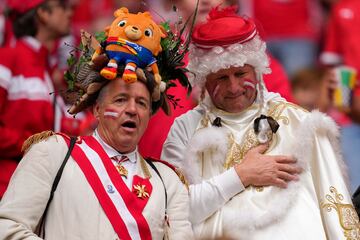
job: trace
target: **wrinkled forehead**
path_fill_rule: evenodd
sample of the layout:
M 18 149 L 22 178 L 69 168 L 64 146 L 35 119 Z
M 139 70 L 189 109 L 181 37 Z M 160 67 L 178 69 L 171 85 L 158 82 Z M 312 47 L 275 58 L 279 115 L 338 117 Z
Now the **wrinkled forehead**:
M 234 75 L 253 74 L 256 79 L 256 77 L 255 70 L 253 66 L 246 64 L 243 66 L 231 66 L 228 68 L 224 68 L 219 70 L 215 72 L 210 72 L 206 77 L 206 81 L 209 81 L 209 79 L 218 78 L 216 77 L 225 76 Z
M 127 83 L 123 80 L 120 78 L 118 78 L 109 82 L 109 92 L 113 95 L 130 95 L 138 97 L 142 97 L 149 100 L 150 102 L 150 92 L 146 84 L 139 80 L 135 82 L 131 83 Z
M 225 74 L 235 72 L 243 71 L 245 72 L 254 71 L 254 67 L 253 66 L 248 64 L 244 64 L 243 66 L 231 66 L 227 68 L 220 69 L 217 71 L 213 73 L 212 74 Z M 210 74 L 212 73 L 208 74 L 210 75 Z

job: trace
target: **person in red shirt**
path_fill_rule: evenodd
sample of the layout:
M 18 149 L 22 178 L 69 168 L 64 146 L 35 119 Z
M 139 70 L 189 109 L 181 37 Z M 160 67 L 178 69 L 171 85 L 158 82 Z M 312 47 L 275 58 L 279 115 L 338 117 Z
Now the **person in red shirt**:
M 352 94 L 351 110 L 349 114 L 353 122 L 341 128 L 341 141 L 344 157 L 349 167 L 352 192 L 360 185 L 360 163 L 359 159 L 360 151 L 359 147 L 360 145 L 360 77 L 360 47 L 359 43 L 360 39 L 360 33 L 359 29 L 360 19 L 360 2 L 357 0 L 341 0 L 336 2 L 332 8 L 328 20 L 323 51 L 320 56 L 321 63 L 334 69 L 339 66 L 344 65 L 355 69 L 357 73 L 356 84 Z
M 49 54 L 55 45 L 57 39 L 68 34 L 70 30 L 70 26 L 71 10 L 64 0 L 10 0 L 7 2 L 13 21 L 13 31 L 17 39 L 14 47 L 10 46 L 0 49 L 0 163 L 0 199 L 6 189 L 10 178 L 16 166 L 22 155 L 21 148 L 24 141 L 30 136 L 36 133 L 46 130 L 61 130 L 56 128 L 60 125 L 61 117 L 55 114 L 57 107 L 56 103 L 59 99 L 56 94 L 48 94 L 55 91 L 51 78 L 51 64 L 49 60 Z
M 6 46 L 6 45 L 10 44 L 13 34 L 11 30 L 11 24 L 10 20 L 6 17 L 6 14 L 5 1 L 1 1 L 0 4 L 0 47 Z
M 269 52 L 282 63 L 286 70 L 287 74 L 291 77 L 297 71 L 314 65 L 317 58 L 317 53 L 319 41 L 323 20 L 322 10 L 319 1 L 315 0 L 243 0 L 239 0 L 241 13 L 250 16 L 260 22 L 265 33 L 264 40 L 265 38 Z
M 0 47 L 2 47 L 10 45 L 14 43 L 14 35 L 12 31 L 11 25 L 11 21 L 4 15 L 6 14 L 1 14 L 1 9 L 0 12 Z

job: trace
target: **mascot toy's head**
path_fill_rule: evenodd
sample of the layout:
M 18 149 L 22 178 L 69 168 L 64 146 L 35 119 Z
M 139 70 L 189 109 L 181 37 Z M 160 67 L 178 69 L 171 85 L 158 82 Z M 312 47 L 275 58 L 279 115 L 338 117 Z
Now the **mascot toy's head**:
M 131 83 L 137 80 L 136 71 L 138 67 L 143 69 L 147 67 L 151 68 L 155 78 L 158 93 L 156 97 L 157 99 L 159 97 L 161 84 L 161 79 L 155 57 L 162 51 L 161 43 L 161 39 L 166 37 L 164 28 L 154 22 L 149 12 L 140 12 L 136 14 L 129 13 L 128 8 L 122 7 L 114 12 L 115 19 L 110 26 L 106 27 L 105 32 L 107 38 L 100 49 L 95 52 L 94 59 L 104 51 L 109 59 L 109 62 L 106 67 L 101 70 L 100 75 L 109 80 L 115 79 L 117 75 L 117 70 L 118 64 L 126 66 L 122 77 L 125 82 Z M 165 83 L 162 84 L 162 89 L 165 90 Z
M 148 12 L 140 12 L 136 14 L 129 13 L 128 8 L 123 7 L 115 11 L 114 15 L 116 18 L 111 25 L 106 28 L 107 35 L 109 38 L 114 37 L 118 37 L 138 44 L 150 50 L 155 57 L 162 50 L 160 44 L 161 38 L 166 37 L 165 31 L 162 26 L 158 25 L 152 20 L 152 15 Z

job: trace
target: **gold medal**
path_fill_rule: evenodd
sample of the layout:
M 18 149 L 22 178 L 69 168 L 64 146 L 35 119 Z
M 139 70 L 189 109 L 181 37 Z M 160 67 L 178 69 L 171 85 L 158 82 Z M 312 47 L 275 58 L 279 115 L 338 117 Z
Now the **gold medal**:
M 139 185 L 135 185 L 134 188 L 136 190 L 136 194 L 138 198 L 147 198 L 149 197 L 149 193 L 145 191 L 146 186 L 144 185 L 137 184 Z
M 118 165 L 117 163 L 116 168 L 120 175 L 125 177 L 126 179 L 128 175 L 128 170 L 123 166 L 119 164 Z

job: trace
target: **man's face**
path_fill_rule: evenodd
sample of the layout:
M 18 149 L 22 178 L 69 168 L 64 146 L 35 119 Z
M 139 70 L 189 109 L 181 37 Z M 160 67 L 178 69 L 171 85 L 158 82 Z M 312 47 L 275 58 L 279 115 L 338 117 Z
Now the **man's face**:
M 70 32 L 71 26 L 71 22 L 72 10 L 71 6 L 67 3 L 63 1 L 55 0 L 50 0 L 46 2 L 46 6 L 49 7 L 47 11 L 43 12 L 43 16 L 44 25 L 48 31 L 48 32 L 50 36 L 51 34 L 54 39 L 68 35 Z
M 249 65 L 246 65 L 242 67 L 232 67 L 228 69 L 222 69 L 215 73 L 212 73 L 207 76 L 205 86 L 211 98 L 214 105 L 218 108 L 227 112 L 236 113 L 240 112 L 251 105 L 254 101 L 256 96 L 256 83 L 257 85 L 256 75 L 253 67 Z
M 121 79 L 117 79 L 111 81 L 104 89 L 94 109 L 94 116 L 99 120 L 98 130 L 99 134 L 105 142 L 121 153 L 127 153 L 133 151 L 136 147 L 147 126 L 151 114 L 150 110 L 151 106 L 150 94 L 145 85 L 138 81 L 134 83 L 128 84 Z

